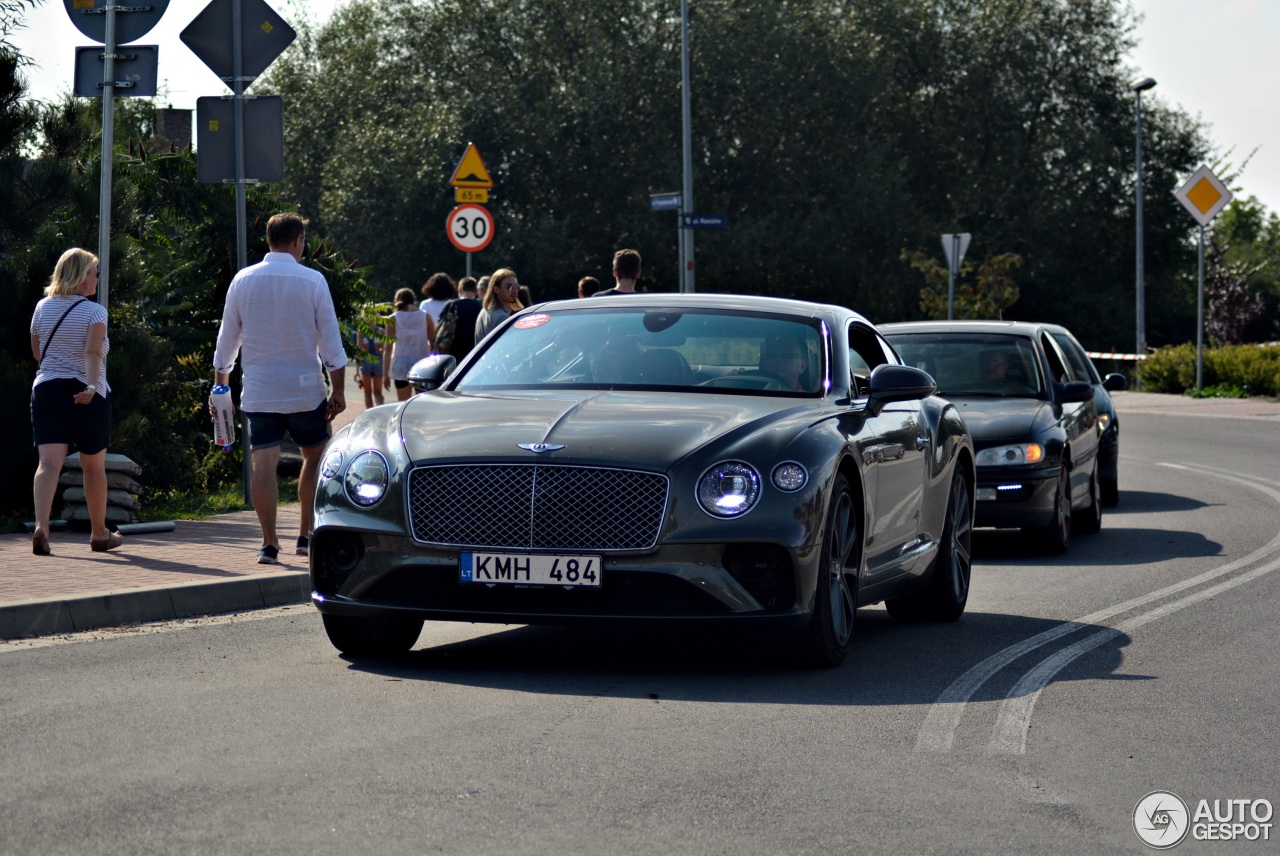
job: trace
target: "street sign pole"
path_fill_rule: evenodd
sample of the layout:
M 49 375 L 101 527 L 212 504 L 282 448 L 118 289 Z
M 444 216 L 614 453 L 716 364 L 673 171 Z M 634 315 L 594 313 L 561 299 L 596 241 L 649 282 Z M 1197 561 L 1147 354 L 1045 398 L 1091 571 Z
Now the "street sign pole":
M 1196 363 L 1196 389 L 1199 393 L 1202 388 L 1204 311 L 1205 249 L 1205 225 L 1199 225 L 1198 275 L 1196 349 L 1197 354 Z
M 1196 388 L 1198 393 L 1202 387 L 1204 308 L 1204 238 L 1205 228 L 1212 220 L 1233 198 L 1233 194 L 1208 167 L 1202 165 L 1174 194 L 1199 224 L 1196 350 Z
M 110 261 L 111 209 L 114 151 L 114 96 L 116 37 L 116 7 L 112 5 L 105 9 L 105 46 L 102 95 L 103 105 L 101 161 L 100 168 L 99 262 L 98 302 L 105 308 L 108 304 Z
M 243 64 L 242 13 L 241 0 L 232 0 L 232 60 L 233 78 L 231 82 L 233 98 L 235 165 L 236 226 L 237 236 L 237 271 L 247 267 L 247 195 L 245 186 Z M 246 445 L 242 468 L 244 502 L 250 508 L 254 508 L 251 492 L 252 472 L 252 461 Z M 241 437 L 249 437 L 248 414 L 241 408 Z M 241 361 L 241 387 L 243 390 L 243 361 Z
M 682 141 L 683 163 L 683 188 L 681 214 L 683 223 L 683 215 L 694 212 L 692 166 L 690 69 L 689 52 L 689 19 L 688 0 L 681 0 L 682 89 Z M 680 292 L 693 294 L 696 290 L 695 280 L 694 239 L 692 230 L 682 228 L 680 238 L 681 258 Z
M 969 233 L 959 233 L 957 234 L 943 234 L 942 239 L 942 244 L 948 264 L 949 281 L 948 292 L 948 311 L 947 320 L 953 320 L 953 314 L 955 281 L 960 269 L 963 258 L 972 237 Z

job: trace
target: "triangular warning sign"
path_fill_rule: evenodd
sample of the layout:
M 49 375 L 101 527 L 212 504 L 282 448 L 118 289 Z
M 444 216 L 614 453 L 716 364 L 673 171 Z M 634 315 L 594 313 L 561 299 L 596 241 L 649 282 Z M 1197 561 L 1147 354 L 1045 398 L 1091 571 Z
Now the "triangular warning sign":
M 450 182 L 451 186 L 462 188 L 493 188 L 494 183 L 474 143 L 469 143 L 465 152 L 454 172 Z

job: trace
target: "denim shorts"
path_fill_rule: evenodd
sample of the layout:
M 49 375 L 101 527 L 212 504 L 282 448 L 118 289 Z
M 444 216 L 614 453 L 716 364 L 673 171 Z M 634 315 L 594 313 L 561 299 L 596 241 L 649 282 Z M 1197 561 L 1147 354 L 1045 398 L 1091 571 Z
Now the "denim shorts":
M 283 441 L 286 431 L 300 448 L 309 448 L 322 445 L 329 439 L 330 433 L 327 418 L 328 401 L 322 401 L 318 407 L 310 411 L 283 414 L 246 412 L 249 421 L 250 449 L 262 449 L 280 445 Z
M 76 379 L 55 378 L 36 385 L 32 390 L 30 405 L 33 434 L 33 445 L 62 444 L 72 446 L 82 454 L 91 455 L 104 451 L 108 445 L 112 413 L 110 400 L 97 393 L 88 405 L 79 405 L 74 402 L 74 396 L 85 389 L 86 383 Z

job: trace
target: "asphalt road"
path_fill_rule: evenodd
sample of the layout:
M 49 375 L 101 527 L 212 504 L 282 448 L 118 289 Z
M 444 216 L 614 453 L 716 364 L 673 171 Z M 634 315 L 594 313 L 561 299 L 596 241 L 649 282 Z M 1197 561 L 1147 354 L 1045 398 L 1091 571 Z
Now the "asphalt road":
M 858 648 L 839 670 L 796 671 L 762 638 L 428 624 L 412 656 L 390 665 L 347 661 L 330 648 L 312 608 L 299 606 L 0 647 L 0 854 L 92 853 L 539 853 L 1147 853 L 1133 826 L 1134 806 L 1153 790 L 1172 791 L 1195 812 L 1199 800 L 1279 800 L 1280 681 L 1280 463 L 1275 422 L 1132 414 L 1123 418 L 1121 505 L 1106 512 L 1101 534 L 1077 538 L 1064 557 L 1037 556 L 1014 532 L 980 532 L 969 613 L 953 626 L 901 625 L 877 608 L 860 611 Z M 1177 853 L 1245 854 L 1278 852 L 1273 833 L 1268 841 L 1181 841 Z

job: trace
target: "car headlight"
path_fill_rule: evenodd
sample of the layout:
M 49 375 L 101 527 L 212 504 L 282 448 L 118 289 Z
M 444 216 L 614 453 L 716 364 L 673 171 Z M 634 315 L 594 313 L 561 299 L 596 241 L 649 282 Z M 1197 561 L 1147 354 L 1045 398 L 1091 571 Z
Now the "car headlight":
M 1000 466 L 1041 463 L 1045 458 L 1045 450 L 1041 444 L 1033 443 L 998 446 L 982 450 L 976 455 L 976 466 Z
M 697 491 L 698 501 L 704 511 L 716 517 L 731 518 L 740 516 L 751 510 L 759 499 L 761 488 L 761 478 L 757 471 L 749 465 L 734 461 L 719 463 L 707 470 L 699 480 Z
M 389 482 L 389 470 L 386 460 L 379 452 L 369 450 L 360 454 L 353 459 L 348 467 L 345 479 L 345 486 L 348 497 L 356 505 L 367 508 L 377 504 L 385 495 Z
M 807 483 L 807 473 L 803 466 L 795 462 L 789 461 L 777 465 L 771 474 L 772 482 L 778 489 L 788 493 L 800 490 Z
M 326 481 L 336 477 L 341 470 L 345 457 L 341 448 L 332 448 L 325 456 L 322 462 L 320 470 L 320 480 Z
M 1111 415 L 1108 413 L 1099 413 L 1097 417 L 1099 432 L 1105 432 L 1111 423 Z

